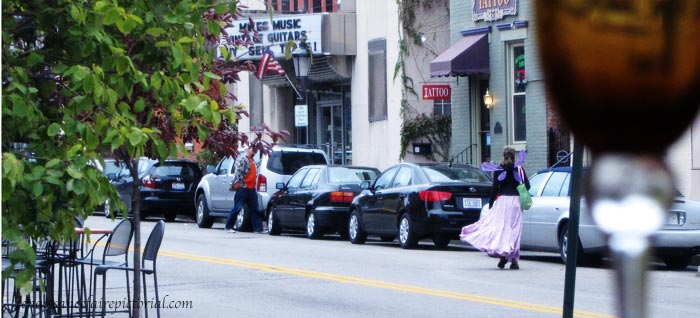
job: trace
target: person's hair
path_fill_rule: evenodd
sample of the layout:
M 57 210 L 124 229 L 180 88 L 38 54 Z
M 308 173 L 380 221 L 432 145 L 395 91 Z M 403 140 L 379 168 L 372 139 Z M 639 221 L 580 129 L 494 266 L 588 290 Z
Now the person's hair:
M 505 166 L 505 165 L 514 164 L 515 156 L 516 152 L 514 148 L 510 147 L 504 147 L 503 152 L 503 159 L 500 163 L 500 165 Z

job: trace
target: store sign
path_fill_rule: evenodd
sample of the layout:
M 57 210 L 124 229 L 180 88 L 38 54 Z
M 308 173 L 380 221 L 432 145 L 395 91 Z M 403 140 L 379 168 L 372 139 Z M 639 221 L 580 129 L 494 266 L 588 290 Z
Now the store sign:
M 508 15 L 517 15 L 517 0 L 473 0 L 473 8 L 472 17 L 475 22 L 480 20 L 489 21 L 495 21 L 503 19 Z
M 302 37 L 306 37 L 306 41 L 314 53 L 322 53 L 322 15 L 316 14 L 309 15 L 298 15 L 283 17 L 278 17 L 271 20 L 268 18 L 252 19 L 252 25 L 250 19 L 237 21 L 234 26 L 226 29 L 230 38 L 221 38 L 219 46 L 224 47 L 236 57 L 241 60 L 259 60 L 265 50 L 269 48 L 275 55 L 276 59 L 281 59 L 284 55 L 284 48 L 286 43 L 290 41 L 294 41 L 298 43 Z M 234 45 L 237 40 L 254 43 L 247 47 Z M 253 37 L 253 32 L 246 32 L 254 29 L 258 30 L 259 38 Z M 220 54 L 217 49 L 217 54 Z
M 304 127 L 308 126 L 308 106 L 306 105 L 296 105 L 295 108 L 295 127 Z
M 451 88 L 449 84 L 431 84 L 429 85 L 423 85 L 422 90 L 423 100 L 451 100 Z

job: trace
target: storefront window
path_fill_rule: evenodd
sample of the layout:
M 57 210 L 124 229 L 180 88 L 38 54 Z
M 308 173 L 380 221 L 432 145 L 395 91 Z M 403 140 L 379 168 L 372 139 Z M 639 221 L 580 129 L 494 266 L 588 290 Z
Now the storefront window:
M 510 56 L 511 62 L 509 70 L 511 75 L 508 77 L 512 79 L 510 84 L 512 95 L 512 120 L 513 142 L 526 142 L 526 90 L 527 80 L 525 68 L 525 52 L 523 44 L 517 44 L 512 46 L 511 45 Z

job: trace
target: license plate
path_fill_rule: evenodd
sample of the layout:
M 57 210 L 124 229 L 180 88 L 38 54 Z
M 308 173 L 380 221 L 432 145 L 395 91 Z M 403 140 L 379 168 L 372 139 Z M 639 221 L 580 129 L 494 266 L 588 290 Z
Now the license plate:
M 462 204 L 463 208 L 472 208 L 481 209 L 482 207 L 482 202 L 481 198 L 462 198 Z
M 176 183 L 172 183 L 172 189 L 175 190 L 184 190 L 185 188 L 185 187 L 184 183 L 174 182 Z

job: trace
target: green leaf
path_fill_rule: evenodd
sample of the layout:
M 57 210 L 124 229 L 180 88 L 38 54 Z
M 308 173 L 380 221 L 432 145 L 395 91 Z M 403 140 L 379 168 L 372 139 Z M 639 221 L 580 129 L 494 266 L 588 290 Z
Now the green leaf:
M 203 73 L 205 76 L 212 79 L 221 80 L 221 77 L 216 74 L 209 71 L 207 71 Z
M 74 194 L 80 195 L 84 194 L 86 189 L 84 180 L 77 179 L 75 180 L 70 180 L 73 181 L 73 191 L 76 193 Z
M 35 197 L 39 197 L 42 195 L 43 191 L 43 186 L 41 182 L 35 182 L 33 188 L 33 193 Z
M 73 166 L 71 166 L 67 168 L 66 171 L 72 178 L 79 179 L 84 177 L 84 174 Z
M 192 38 L 190 37 L 181 37 L 177 42 L 181 44 L 188 44 L 194 42 Z
M 50 137 L 53 137 L 57 135 L 61 130 L 61 125 L 57 123 L 52 123 L 49 127 L 47 131 L 47 135 Z
M 157 37 L 161 35 L 166 34 L 166 31 L 162 28 L 154 27 L 156 28 L 150 28 L 146 30 L 146 33 L 152 36 Z
M 128 139 L 129 137 L 129 141 L 132 146 L 136 146 L 140 144 L 143 140 L 143 136 L 144 137 L 141 131 L 137 129 L 133 129 L 129 134 Z
M 58 166 L 62 161 L 59 159 L 55 158 L 48 161 L 45 167 L 48 168 L 52 168 Z
M 33 67 L 40 64 L 44 64 L 43 60 L 44 62 L 43 56 L 40 55 L 35 53 L 36 52 L 31 52 L 27 58 L 27 66 L 29 67 Z
M 139 98 L 134 104 L 134 109 L 133 107 L 134 112 L 143 112 L 146 106 L 146 105 L 145 101 L 141 98 Z
M 169 47 L 170 46 L 170 42 L 168 41 L 159 41 L 155 43 L 155 46 L 161 48 L 165 47 Z

